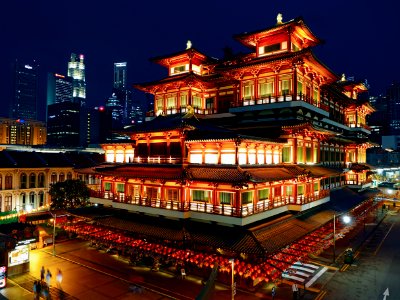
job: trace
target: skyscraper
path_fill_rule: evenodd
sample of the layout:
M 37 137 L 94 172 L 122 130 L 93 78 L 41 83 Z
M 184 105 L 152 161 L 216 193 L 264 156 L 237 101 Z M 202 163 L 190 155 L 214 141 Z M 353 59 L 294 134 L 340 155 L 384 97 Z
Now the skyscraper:
M 85 72 L 84 55 L 80 53 L 79 57 L 74 53 L 72 53 L 70 60 L 68 63 L 68 76 L 73 77 L 73 96 L 75 102 L 79 102 L 82 106 L 86 106 L 86 91 Z
M 73 78 L 59 74 L 49 73 L 47 83 L 47 105 L 51 105 L 56 103 L 67 102 L 73 102 Z
M 115 114 L 113 111 L 113 119 L 117 118 L 121 120 L 122 125 L 127 125 L 131 124 L 132 118 L 132 102 L 131 91 L 127 87 L 127 62 L 121 62 L 117 63 L 114 63 L 114 75 L 113 90 L 113 94 L 112 98 L 115 97 L 118 101 L 122 108 L 120 117 L 115 116 Z
M 47 83 L 47 134 L 48 136 L 47 143 L 52 146 L 65 147 L 75 147 L 79 146 L 79 139 L 80 129 L 79 127 L 80 103 L 74 101 L 73 92 L 73 78 L 59 74 L 49 73 Z
M 10 108 L 10 117 L 17 119 L 29 119 L 36 120 L 37 118 L 38 85 L 38 65 L 35 61 L 31 64 L 22 63 L 17 60 L 15 61 L 14 84 L 14 94 L 13 101 Z
M 79 103 L 80 107 L 79 111 L 80 115 L 79 122 L 79 138 L 81 146 L 86 146 L 88 138 L 87 112 L 86 105 L 86 91 L 85 70 L 84 57 L 83 53 L 78 56 L 72 52 L 70 60 L 68 63 L 68 76 L 73 77 L 73 98 L 75 103 Z

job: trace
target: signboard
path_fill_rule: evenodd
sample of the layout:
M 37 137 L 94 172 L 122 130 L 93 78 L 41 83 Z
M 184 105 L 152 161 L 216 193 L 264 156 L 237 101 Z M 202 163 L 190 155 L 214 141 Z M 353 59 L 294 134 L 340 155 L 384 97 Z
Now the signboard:
M 16 246 L 15 250 L 10 251 L 8 255 L 9 257 L 8 265 L 9 267 L 13 266 L 18 265 L 29 262 L 29 245 L 18 245 L 20 246 Z
M 6 287 L 6 275 L 7 267 L 5 266 L 0 266 L 0 288 L 2 288 Z

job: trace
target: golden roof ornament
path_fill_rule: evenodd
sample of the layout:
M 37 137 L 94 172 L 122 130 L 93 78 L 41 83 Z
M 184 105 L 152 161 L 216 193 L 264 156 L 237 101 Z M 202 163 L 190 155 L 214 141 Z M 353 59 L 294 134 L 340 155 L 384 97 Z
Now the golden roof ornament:
M 186 44 L 186 49 L 188 49 L 192 48 L 192 43 L 189 39 Z
M 344 81 L 346 81 L 346 77 L 344 73 L 343 72 L 341 79 L 342 83 Z
M 277 20 L 277 25 L 279 25 L 283 23 L 283 17 L 281 13 L 278 13 L 276 20 Z

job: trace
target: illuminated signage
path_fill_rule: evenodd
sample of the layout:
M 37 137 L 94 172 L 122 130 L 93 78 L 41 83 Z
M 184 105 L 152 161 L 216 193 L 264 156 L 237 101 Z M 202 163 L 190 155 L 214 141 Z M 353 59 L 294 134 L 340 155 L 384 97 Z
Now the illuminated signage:
M 29 246 L 27 245 L 18 245 L 20 246 L 16 246 L 15 250 L 9 252 L 8 256 L 9 258 L 8 265 L 9 267 L 18 265 L 29 262 Z
M 60 74 L 57 74 L 56 72 L 55 77 L 64 78 L 65 78 L 65 76 Z
M 120 63 L 115 63 L 114 65 L 117 67 L 124 67 L 128 64 L 126 62 L 122 62 Z
M 32 69 L 32 66 L 28 65 L 23 66 L 27 69 Z
M 6 275 L 7 267 L 5 266 L 1 266 L 0 269 L 0 288 L 4 288 L 6 285 Z

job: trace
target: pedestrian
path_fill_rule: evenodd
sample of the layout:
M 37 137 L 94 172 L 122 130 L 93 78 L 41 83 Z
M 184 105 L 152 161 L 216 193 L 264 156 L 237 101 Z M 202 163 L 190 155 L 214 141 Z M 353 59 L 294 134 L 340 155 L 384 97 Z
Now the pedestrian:
M 46 281 L 48 288 L 50 287 L 51 279 L 52 275 L 49 269 L 47 269 L 46 280 Z
M 272 300 L 274 300 L 275 299 L 276 291 L 275 285 L 274 288 L 273 286 L 271 292 Z
M 45 275 L 45 269 L 43 265 L 40 271 L 41 281 L 44 281 Z
M 186 277 L 186 272 L 184 268 L 181 268 L 181 279 L 185 279 Z
M 61 285 L 63 277 L 62 273 L 60 269 L 58 269 L 56 277 L 57 284 L 58 288 L 62 289 L 61 288 Z
M 40 281 L 37 281 L 36 290 L 36 298 L 34 299 L 40 299 L 40 296 L 42 292 L 42 283 L 44 282 Z
M 36 296 L 38 295 L 37 292 L 37 286 L 38 282 L 36 279 L 33 284 L 33 288 L 34 298 L 35 300 L 39 297 Z
M 297 283 L 293 283 L 292 287 L 293 295 L 293 299 L 296 300 L 298 299 L 298 288 Z

